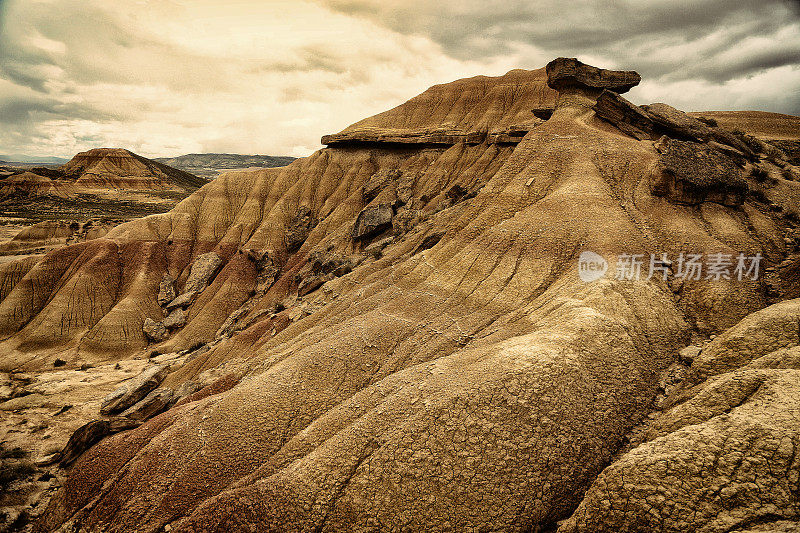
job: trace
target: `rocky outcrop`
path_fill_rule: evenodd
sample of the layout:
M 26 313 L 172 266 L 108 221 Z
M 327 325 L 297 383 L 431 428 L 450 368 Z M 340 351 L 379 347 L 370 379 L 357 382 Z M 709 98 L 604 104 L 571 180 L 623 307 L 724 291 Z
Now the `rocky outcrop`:
M 136 404 L 152 391 L 157 388 L 169 372 L 169 366 L 165 365 L 156 365 L 145 371 L 139 375 L 125 383 L 103 399 L 101 403 L 100 413 L 105 415 L 110 414 L 114 414 L 125 410 Z
M 524 135 L 515 126 L 537 120 L 531 116 L 531 109 L 553 110 L 556 93 L 545 85 L 546 74 L 543 68 L 536 71 L 513 70 L 503 76 L 494 78 L 479 76 L 443 85 L 437 85 L 394 109 L 361 121 L 336 134 L 322 136 L 321 143 L 332 147 L 363 146 L 425 147 L 444 148 L 465 144 L 472 145 L 486 143 L 517 144 Z
M 379 234 L 386 230 L 391 228 L 394 213 L 391 205 L 385 204 L 378 204 L 369 206 L 360 212 L 355 221 L 352 232 L 352 236 L 354 240 L 359 240 L 368 238 Z
M 205 290 L 211 280 L 223 263 L 222 259 L 216 252 L 208 252 L 197 257 L 193 263 L 182 294 L 197 294 Z
M 544 119 L 532 119 L 526 123 L 522 124 L 513 124 L 501 130 L 497 130 L 489 133 L 486 140 L 490 144 L 498 143 L 501 144 L 510 144 L 514 145 L 518 144 L 527 133 L 547 119 L 552 115 L 552 109 L 535 109 L 531 112 L 540 117 L 547 117 Z
M 403 172 L 396 168 L 382 170 L 372 174 L 362 188 L 362 198 L 365 203 L 369 204 L 373 200 L 383 191 L 391 188 L 395 193 L 389 195 L 396 197 L 397 182 L 403 177 Z
M 512 125 L 488 133 L 479 131 L 465 132 L 458 130 L 446 130 L 432 131 L 428 130 L 388 132 L 384 130 L 359 130 L 347 131 L 337 134 L 323 136 L 320 143 L 330 146 L 367 145 L 371 144 L 380 145 L 405 145 L 440 146 L 447 147 L 462 143 L 467 144 L 479 144 L 483 142 L 507 144 L 516 144 L 520 142 L 524 135 L 540 122 Z M 549 117 L 552 113 L 552 109 L 537 110 L 540 116 Z
M 364 129 L 347 131 L 337 134 L 322 136 L 321 144 L 329 145 L 368 144 L 392 144 L 403 145 L 407 144 L 420 145 L 440 145 L 449 146 L 460 143 L 478 144 L 486 138 L 485 132 L 465 132 L 458 129 L 449 129 L 443 128 L 434 130 L 402 130 L 394 132 L 383 129 L 377 130 Z
M 298 287 L 298 296 L 304 296 L 312 292 L 327 282 L 336 278 L 347 274 L 352 271 L 363 258 L 363 256 L 351 256 L 347 257 L 329 252 L 316 251 L 310 254 L 307 266 L 300 270 L 296 276 L 296 280 Z
M 645 106 L 636 106 L 612 91 L 604 91 L 598 96 L 593 108 L 597 116 L 613 124 L 625 133 L 641 140 L 648 139 L 655 140 L 664 135 L 677 139 L 703 143 L 712 143 L 715 149 L 725 152 L 730 156 L 751 160 L 757 159 L 755 152 L 744 142 L 734 134 L 718 128 L 711 128 L 699 120 L 666 104 L 658 103 Z
M 742 158 L 755 159 L 755 154 L 749 146 L 733 134 L 722 129 L 710 127 L 690 115 L 665 104 L 652 104 L 640 107 L 629 102 L 614 92 L 604 91 L 599 95 L 593 108 L 597 116 L 612 123 L 626 133 L 638 139 L 657 139 L 664 135 L 677 139 L 703 143 L 716 143 L 717 149 Z
M 169 303 L 165 306 L 166 310 L 171 313 L 174 309 L 181 308 L 186 308 L 190 306 L 194 301 L 199 293 L 192 291 L 182 293 Z
M 144 421 L 167 409 L 176 400 L 173 389 L 168 388 L 157 388 L 149 393 L 144 398 L 125 410 L 119 416 L 138 421 Z
M 288 252 L 294 252 L 298 250 L 308 237 L 316 222 L 313 218 L 311 210 L 306 206 L 301 206 L 289 225 L 286 232 L 286 247 Z
M 159 290 L 157 298 L 158 304 L 163 307 L 173 300 L 177 296 L 174 285 L 175 281 L 168 273 L 165 273 L 159 285 Z
M 149 317 L 144 319 L 142 327 L 143 332 L 149 340 L 157 343 L 165 340 L 168 336 L 168 330 L 162 322 L 157 322 Z
M 612 91 L 603 91 L 598 97 L 593 108 L 597 116 L 613 124 L 626 134 L 641 140 L 656 138 L 659 134 L 652 119 L 646 111 L 640 107 L 635 105 Z
M 165 304 L 161 304 L 166 310 L 168 314 L 166 319 L 157 323 L 149 318 L 145 319 L 145 333 L 152 341 L 161 342 L 167 338 L 169 329 L 184 327 L 186 320 L 184 309 L 192 305 L 197 298 L 208 286 L 223 264 L 222 258 L 214 251 L 197 256 L 191 265 L 182 293 Z M 159 292 L 159 303 L 161 303 L 162 289 L 160 285 Z M 164 300 L 169 291 L 167 289 L 164 294 Z M 166 279 L 162 277 L 162 284 Z
M 249 260 L 253 262 L 253 265 L 257 273 L 255 281 L 255 286 L 254 290 L 257 295 L 262 295 L 266 293 L 276 280 L 280 272 L 279 268 L 275 264 L 272 258 L 267 251 L 261 250 L 247 250 L 246 253 Z
M 655 195 L 668 197 L 674 201 L 691 205 L 697 205 L 707 200 L 733 207 L 742 205 L 748 191 L 748 186 L 739 167 L 729 158 L 719 151 L 700 144 L 675 140 L 665 137 L 655 145 L 660 155 L 659 162 L 661 174 L 653 189 Z
M 634 71 L 619 71 L 603 69 L 584 64 L 575 58 L 565 58 L 561 57 L 554 60 L 547 64 L 546 69 L 548 86 L 558 91 L 562 91 L 575 88 L 597 90 L 607 89 L 616 93 L 624 93 L 640 83 L 641 79 L 640 75 Z
M 120 417 L 114 417 L 109 419 L 104 419 L 94 420 L 82 426 L 75 431 L 70 438 L 65 447 L 60 453 L 59 465 L 63 468 L 69 466 L 87 450 L 107 436 L 121 431 L 129 430 L 139 426 L 140 422 L 126 418 Z
M 183 309 L 178 307 L 171 311 L 169 315 L 161 322 L 161 325 L 168 330 L 183 327 L 186 322 L 186 315 Z
M 728 147 L 728 152 L 733 153 L 753 159 L 757 157 L 755 152 L 742 140 L 732 133 L 720 128 L 711 128 L 691 116 L 663 103 L 656 103 L 643 107 L 655 124 L 659 125 L 674 136 L 680 138 L 685 138 L 699 142 L 715 142 L 721 147 Z

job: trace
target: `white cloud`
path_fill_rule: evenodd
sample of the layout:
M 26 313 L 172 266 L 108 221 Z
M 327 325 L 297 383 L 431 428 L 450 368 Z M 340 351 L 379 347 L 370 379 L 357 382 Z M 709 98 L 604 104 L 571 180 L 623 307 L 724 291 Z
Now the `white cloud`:
M 687 111 L 720 110 L 749 110 L 754 109 L 782 113 L 796 105 L 797 94 L 791 90 L 787 91 L 786 87 L 800 87 L 800 66 L 785 66 L 773 69 L 769 69 L 747 77 L 730 80 L 722 84 L 716 84 L 703 80 L 687 80 L 665 83 L 644 80 L 642 84 L 632 90 L 626 97 L 639 104 L 658 102 L 665 102 L 677 108 Z
M 0 151 L 66 155 L 97 145 L 126 146 L 145 155 L 169 155 L 194 151 L 220 150 L 253 153 L 306 155 L 318 147 L 320 135 L 338 130 L 357 120 L 396 105 L 431 85 L 484 70 L 481 64 L 448 58 L 430 39 L 395 32 L 379 25 L 330 11 L 317 4 L 305 2 L 227 2 L 225 6 L 211 1 L 114 3 L 98 0 L 54 0 L 31 3 L 14 0 L 6 6 L 6 18 L 17 21 L 0 36 L 0 69 L 8 84 L 13 84 L 16 92 L 35 92 L 40 107 L 6 127 L 29 131 L 28 140 L 9 134 L 0 136 Z M 79 105 L 83 110 L 96 112 L 97 118 L 71 116 L 71 108 L 62 104 Z M 59 19 L 52 13 L 72 13 L 70 19 Z M 84 20 L 78 32 L 73 19 Z M 98 32 L 84 30 L 98 26 Z

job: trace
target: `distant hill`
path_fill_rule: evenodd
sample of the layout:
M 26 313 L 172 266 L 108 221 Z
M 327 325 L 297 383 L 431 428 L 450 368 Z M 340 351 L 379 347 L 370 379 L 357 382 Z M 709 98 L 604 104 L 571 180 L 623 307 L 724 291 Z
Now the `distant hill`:
M 793 141 L 800 140 L 800 117 L 792 115 L 759 111 L 705 111 L 688 113 L 693 117 L 703 119 L 726 129 L 742 131 L 763 140 L 788 140 Z
M 143 157 L 121 148 L 98 148 L 79 153 L 63 165 L 56 167 L 36 167 L 29 164 L 12 170 L 12 176 L 3 180 L 1 189 L 25 190 L 30 193 L 39 194 L 55 194 L 59 196 L 68 196 L 81 192 L 85 189 L 120 189 L 149 191 L 156 190 L 173 190 L 189 193 L 204 185 L 207 181 L 192 174 Z
M 156 161 L 207 179 L 214 179 L 222 172 L 229 170 L 253 167 L 280 167 L 288 165 L 297 158 L 286 156 L 250 155 L 217 153 L 207 153 L 203 154 L 188 154 L 171 158 L 155 158 Z
M 61 166 L 26 163 L 0 166 L 0 209 L 4 215 L 36 221 L 50 219 L 61 220 L 84 219 L 96 216 L 128 219 L 169 210 L 176 203 L 207 183 L 204 179 L 189 173 L 143 157 L 121 148 L 97 148 L 78 154 Z
M 205 184 L 206 180 L 187 172 L 157 161 L 148 159 L 124 149 L 99 148 L 80 153 L 57 170 L 70 178 L 77 179 L 79 183 L 91 184 L 97 186 L 110 186 L 118 188 L 177 188 L 189 191 L 195 190 Z

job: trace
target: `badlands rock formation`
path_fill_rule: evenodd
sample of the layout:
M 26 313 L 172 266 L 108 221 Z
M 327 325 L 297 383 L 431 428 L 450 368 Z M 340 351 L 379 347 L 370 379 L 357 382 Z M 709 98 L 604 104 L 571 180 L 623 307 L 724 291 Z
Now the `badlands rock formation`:
M 124 149 L 98 148 L 77 154 L 70 161 L 56 169 L 40 169 L 11 176 L 0 181 L 0 194 L 8 193 L 11 189 L 20 190 L 34 194 L 52 194 L 60 196 L 70 196 L 89 189 L 103 188 L 126 189 L 163 189 L 193 191 L 205 184 L 205 180 L 155 161 L 147 159 Z
M 35 524 L 38 531 L 466 531 L 736 531 L 797 526 L 800 423 L 797 384 L 798 302 L 786 301 L 797 289 L 800 183 L 786 150 L 759 138 L 713 126 L 663 104 L 639 107 L 618 95 L 638 81 L 636 73 L 604 71 L 562 58 L 537 71 L 513 71 L 497 78 L 477 77 L 431 88 L 407 103 L 322 139 L 328 147 L 283 168 L 225 174 L 168 212 L 120 225 L 102 238 L 64 248 L 6 274 L 0 312 L 4 370 L 40 372 L 58 353 L 67 368 L 149 355 L 154 365 L 104 398 L 104 417 L 77 435 L 107 436 L 97 444 L 77 438 L 65 452 L 88 448 L 70 465 L 69 475 Z M 621 253 L 677 257 L 682 253 L 761 256 L 761 277 L 680 278 L 681 263 L 664 262 L 663 275 L 629 280 L 615 260 Z M 578 257 L 587 250 L 608 259 L 607 275 L 588 283 L 579 278 Z M 121 417 L 142 425 L 130 430 L 111 431 Z M 164 329 L 156 342 L 145 336 L 156 324 Z M 177 308 L 186 323 L 166 320 Z
M 0 175 L 0 220 L 11 239 L 0 243 L 0 256 L 23 256 L 43 253 L 65 244 L 85 241 L 104 235 L 111 228 L 124 221 L 154 213 L 167 211 L 179 201 L 206 183 L 204 179 L 139 156 L 127 150 L 102 148 L 80 153 L 67 163 L 57 168 L 32 168 L 26 171 L 12 169 L 8 175 Z

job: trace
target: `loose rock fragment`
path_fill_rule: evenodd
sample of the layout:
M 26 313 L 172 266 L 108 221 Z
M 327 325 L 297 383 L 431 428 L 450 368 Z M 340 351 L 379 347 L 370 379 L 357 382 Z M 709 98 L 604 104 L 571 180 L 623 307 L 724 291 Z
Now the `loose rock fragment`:
M 59 464 L 62 468 L 70 465 L 81 455 L 92 446 L 108 435 L 127 429 L 132 429 L 138 426 L 140 422 L 123 418 L 106 419 L 94 420 L 82 426 L 75 431 L 60 454 L 61 459 Z
M 353 228 L 352 235 L 354 240 L 364 239 L 378 234 L 391 227 L 393 214 L 392 206 L 384 204 L 372 205 L 367 207 L 359 213 Z
M 157 365 L 146 370 L 137 376 L 129 380 L 115 390 L 102 400 L 100 414 L 111 414 L 122 411 L 132 406 L 143 398 L 160 384 L 169 372 L 169 366 L 165 365 Z
M 181 308 L 174 308 L 171 312 L 161 323 L 164 328 L 169 329 L 182 328 L 186 323 L 186 318 L 184 310 Z
M 170 302 L 175 299 L 176 293 L 174 285 L 175 281 L 169 274 L 164 274 L 159 286 L 159 293 L 157 299 L 160 306 L 166 306 Z
M 157 322 L 148 317 L 144 319 L 142 329 L 148 339 L 154 342 L 162 342 L 169 336 L 166 328 L 161 322 Z
M 202 292 L 207 286 L 222 264 L 222 259 L 216 252 L 208 252 L 197 257 L 192 265 L 190 273 L 185 285 L 183 293 L 192 293 L 196 294 Z
M 144 421 L 167 409 L 173 403 L 174 397 L 174 391 L 170 388 L 158 388 L 149 393 L 145 398 L 141 400 L 131 407 L 122 412 L 120 416 L 136 420 Z

